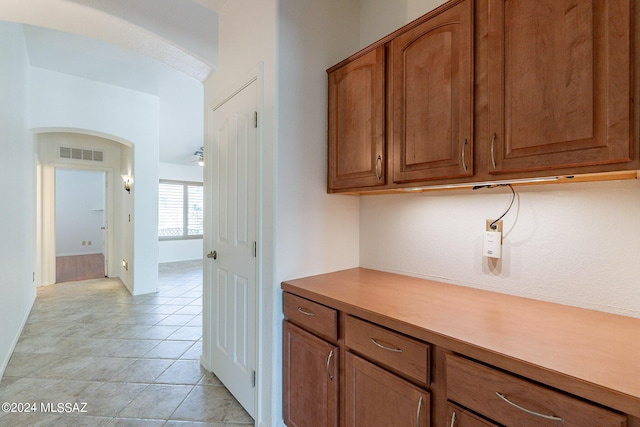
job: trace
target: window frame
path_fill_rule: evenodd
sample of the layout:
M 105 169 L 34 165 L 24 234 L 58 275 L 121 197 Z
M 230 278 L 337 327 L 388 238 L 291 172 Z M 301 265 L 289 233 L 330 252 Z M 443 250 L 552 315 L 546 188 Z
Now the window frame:
M 188 240 L 203 239 L 204 231 L 199 235 L 188 235 L 189 225 L 189 187 L 203 187 L 203 210 L 204 208 L 204 190 L 203 182 L 187 181 L 177 180 L 159 179 L 159 185 L 164 184 L 181 185 L 183 188 L 183 199 L 182 203 L 183 213 L 183 227 L 182 225 L 183 234 L 178 236 L 159 236 L 159 228 L 157 232 L 159 241 L 167 241 Z M 160 206 L 158 206 L 158 224 L 160 221 Z

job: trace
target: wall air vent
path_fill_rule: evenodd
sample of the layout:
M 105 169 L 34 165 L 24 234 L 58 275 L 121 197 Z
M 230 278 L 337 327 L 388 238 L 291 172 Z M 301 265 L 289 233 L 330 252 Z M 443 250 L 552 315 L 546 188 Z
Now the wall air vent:
M 99 151 L 83 149 L 67 147 L 59 146 L 59 158 L 66 159 L 80 160 L 100 162 L 104 161 L 104 151 Z

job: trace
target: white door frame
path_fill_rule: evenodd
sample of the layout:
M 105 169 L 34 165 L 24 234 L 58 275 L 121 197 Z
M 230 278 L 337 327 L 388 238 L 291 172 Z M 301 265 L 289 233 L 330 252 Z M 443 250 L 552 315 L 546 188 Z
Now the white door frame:
M 256 383 L 255 390 L 256 396 L 255 423 L 257 427 L 262 416 L 263 406 L 269 402 L 264 403 L 260 386 L 263 380 L 268 374 L 261 369 L 262 365 L 264 343 L 262 338 L 265 333 L 264 321 L 263 262 L 264 235 L 263 184 L 264 130 L 262 117 L 264 110 L 264 64 L 260 63 L 254 70 L 236 84 L 230 87 L 234 88 L 215 98 L 213 103 L 206 107 L 207 118 L 206 133 L 204 145 L 205 157 L 204 175 L 205 197 L 205 206 L 211 206 L 211 192 L 206 189 L 212 186 L 214 173 L 211 161 L 207 161 L 206 152 L 213 153 L 213 122 L 212 118 L 214 110 L 252 83 L 257 82 L 257 108 L 258 114 L 257 149 L 256 218 L 257 259 L 256 268 L 256 323 L 255 327 L 256 369 Z M 212 315 L 211 299 L 206 281 L 210 274 L 213 265 L 207 261 L 206 254 L 214 248 L 212 234 L 205 229 L 203 240 L 203 351 L 201 358 L 201 363 L 208 371 L 212 371 L 209 363 L 212 352 Z M 211 224 L 211 212 L 205 209 L 205 224 Z
M 51 162 L 44 165 L 42 169 L 42 190 L 40 195 L 42 210 L 42 244 L 40 258 L 44 264 L 42 269 L 43 277 L 39 277 L 37 286 L 49 285 L 56 283 L 55 213 L 56 191 L 56 185 L 55 181 L 56 169 L 65 169 L 104 172 L 107 185 L 105 195 L 104 220 L 108 225 L 105 235 L 106 249 L 105 254 L 108 264 L 107 277 L 113 277 L 117 275 L 113 266 L 114 254 L 113 235 L 113 202 L 114 198 L 113 183 L 114 172 L 112 168 L 71 164 L 56 162 Z

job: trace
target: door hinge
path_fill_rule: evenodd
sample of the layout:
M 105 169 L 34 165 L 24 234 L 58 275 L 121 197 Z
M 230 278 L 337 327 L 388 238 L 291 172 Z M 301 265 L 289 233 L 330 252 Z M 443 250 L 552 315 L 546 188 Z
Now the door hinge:
M 254 111 L 254 128 L 257 128 L 258 126 L 258 112 L 256 111 Z
M 257 256 L 257 243 L 255 240 L 253 243 L 253 255 L 255 259 Z
M 256 384 L 256 372 L 254 369 L 252 372 L 252 388 L 255 388 Z

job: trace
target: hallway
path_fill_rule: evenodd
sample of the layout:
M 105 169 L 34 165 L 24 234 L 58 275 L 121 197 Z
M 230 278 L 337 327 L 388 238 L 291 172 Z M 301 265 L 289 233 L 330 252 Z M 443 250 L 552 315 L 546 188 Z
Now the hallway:
M 253 421 L 215 376 L 200 367 L 202 320 L 202 278 L 201 261 L 160 264 L 158 293 L 132 297 L 118 280 L 104 279 L 58 284 L 38 289 L 38 297 L 0 384 L 0 402 L 16 403 L 12 409 L 24 413 L 0 411 L 0 426 L 200 426 L 229 427 L 252 426 Z
M 94 279 L 105 277 L 105 260 L 104 256 L 101 252 L 100 254 L 95 254 L 68 256 L 62 256 L 56 257 L 56 283 L 60 283 Z

